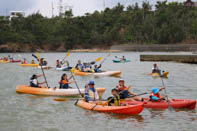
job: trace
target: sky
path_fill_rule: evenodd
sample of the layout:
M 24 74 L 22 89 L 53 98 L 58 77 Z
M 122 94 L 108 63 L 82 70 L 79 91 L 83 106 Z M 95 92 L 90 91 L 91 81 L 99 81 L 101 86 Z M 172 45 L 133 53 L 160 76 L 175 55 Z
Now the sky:
M 54 15 L 58 15 L 59 9 L 58 10 L 59 2 L 60 0 L 0 0 L 0 15 L 8 15 L 10 11 L 24 11 L 26 15 L 26 16 L 37 12 L 41 13 L 43 16 L 50 17 L 52 16 L 52 4 L 54 8 L 53 13 Z M 79 16 L 83 15 L 88 12 L 89 13 L 91 13 L 95 11 L 96 10 L 100 11 L 104 9 L 104 7 L 113 7 L 119 3 L 120 3 L 126 6 L 135 4 L 137 2 L 140 6 L 143 1 L 147 1 L 152 5 L 156 4 L 156 0 L 62 0 L 63 1 L 62 4 L 63 5 L 68 8 L 72 8 L 74 16 Z M 173 1 L 182 2 L 186 0 L 168 0 L 169 2 Z

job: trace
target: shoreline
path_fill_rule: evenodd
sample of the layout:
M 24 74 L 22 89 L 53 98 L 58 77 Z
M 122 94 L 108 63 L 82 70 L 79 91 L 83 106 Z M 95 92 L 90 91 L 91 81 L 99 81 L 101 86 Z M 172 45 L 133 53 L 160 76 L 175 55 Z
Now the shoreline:
M 166 45 L 159 44 L 151 45 L 153 44 L 148 45 L 138 44 L 123 44 L 121 45 L 112 45 L 111 47 L 101 48 L 97 47 L 90 49 L 81 49 L 83 48 L 73 49 L 69 50 L 70 52 L 77 53 L 100 53 L 113 52 L 111 53 L 130 52 L 191 52 L 196 53 L 197 51 L 197 44 L 164 44 Z M 0 45 L 0 53 L 23 53 L 40 52 L 44 53 L 53 52 L 67 52 L 68 50 L 64 48 L 63 45 L 60 46 L 54 49 L 55 48 L 49 48 L 51 47 L 46 44 L 44 47 L 39 46 L 41 47 L 31 44 L 24 44 L 14 43 L 10 43 L 8 44 Z

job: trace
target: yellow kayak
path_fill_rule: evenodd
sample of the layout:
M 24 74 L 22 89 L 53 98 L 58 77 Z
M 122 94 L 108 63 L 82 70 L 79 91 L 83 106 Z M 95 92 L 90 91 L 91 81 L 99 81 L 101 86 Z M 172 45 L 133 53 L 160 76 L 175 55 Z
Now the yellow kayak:
M 158 73 L 149 73 L 148 75 L 152 76 L 153 77 L 159 77 L 161 75 Z M 163 72 L 161 76 L 167 78 L 167 77 L 169 73 L 170 72 Z
M 9 61 L 0 60 L 0 63 L 9 63 Z
M 38 67 L 38 64 L 19 64 L 19 66 L 26 67 Z

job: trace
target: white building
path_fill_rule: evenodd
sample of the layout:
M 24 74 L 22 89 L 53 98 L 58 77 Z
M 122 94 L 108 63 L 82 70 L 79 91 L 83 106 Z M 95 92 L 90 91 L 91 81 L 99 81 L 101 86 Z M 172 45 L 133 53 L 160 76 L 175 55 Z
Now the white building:
M 25 17 L 25 12 L 23 11 L 10 11 L 10 20 L 14 17 L 18 17 L 18 15 L 23 15 L 21 16 Z

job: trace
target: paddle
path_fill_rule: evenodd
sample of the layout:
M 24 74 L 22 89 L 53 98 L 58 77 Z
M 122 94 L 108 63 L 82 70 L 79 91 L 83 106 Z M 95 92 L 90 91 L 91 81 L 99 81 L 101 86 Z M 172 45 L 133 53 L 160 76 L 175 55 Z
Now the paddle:
M 111 55 L 111 51 L 101 62 L 101 66 L 107 58 L 108 57 Z
M 102 57 L 98 57 L 95 61 L 90 62 L 91 65 L 92 63 L 92 65 L 96 63 L 97 62 L 101 61 L 102 59 Z
M 42 67 L 42 63 L 40 64 L 43 75 L 47 86 L 47 88 L 49 88 L 48 84 L 44 71 Z M 33 53 L 32 55 L 35 59 L 36 58 L 39 63 L 40 63 L 40 57 L 38 52 L 35 54 L 37 55 L 36 57 Z
M 62 62 L 66 59 L 66 56 L 67 58 L 70 54 L 69 50 L 66 55 L 63 59 Z
M 168 102 L 168 109 L 169 111 L 173 111 L 173 109 L 171 105 L 170 106 L 170 102 L 168 98 L 168 94 L 166 97 Z M 167 94 L 166 88 L 162 77 L 160 74 L 160 76 L 162 83 L 163 87 L 165 87 L 164 90 L 165 94 Z

